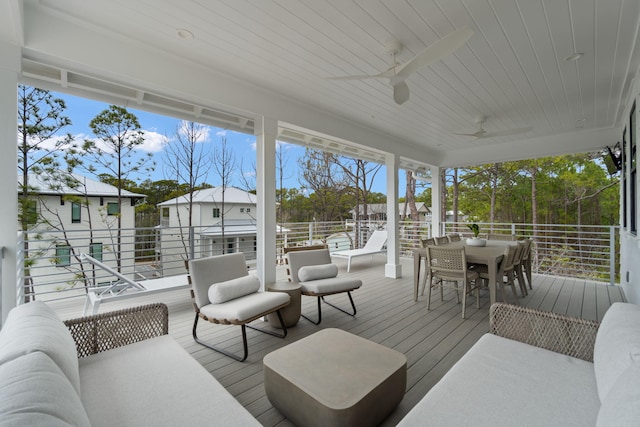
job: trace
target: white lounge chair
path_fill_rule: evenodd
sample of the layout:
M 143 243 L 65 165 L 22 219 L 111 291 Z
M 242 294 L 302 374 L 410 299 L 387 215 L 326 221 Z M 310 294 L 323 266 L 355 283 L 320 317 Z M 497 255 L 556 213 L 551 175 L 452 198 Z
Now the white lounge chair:
M 188 288 L 189 284 L 187 275 L 179 275 L 147 280 L 139 282 L 134 281 L 105 264 L 86 254 L 82 253 L 80 256 L 81 261 L 89 263 L 109 273 L 118 279 L 106 287 L 90 288 L 86 295 L 86 299 L 83 312 L 83 315 L 96 314 L 101 303 L 110 300 L 123 299 L 138 296 L 142 293 L 151 293 L 182 288 Z
M 330 257 L 347 258 L 347 272 L 349 272 L 352 258 L 363 256 L 367 256 L 382 253 L 386 253 L 387 233 L 386 231 L 374 231 L 363 248 L 332 252 Z

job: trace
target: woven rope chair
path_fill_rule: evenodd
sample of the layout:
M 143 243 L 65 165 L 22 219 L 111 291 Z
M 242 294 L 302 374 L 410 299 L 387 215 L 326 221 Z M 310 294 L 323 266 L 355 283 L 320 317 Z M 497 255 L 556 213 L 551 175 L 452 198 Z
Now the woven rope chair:
M 531 264 L 533 241 L 530 239 L 526 239 L 522 242 L 526 245 L 522 255 L 522 260 L 520 264 L 520 268 L 522 272 L 528 283 L 529 289 L 532 289 L 532 277 Z
M 329 275 L 332 277 L 320 277 L 304 281 L 300 280 L 302 268 L 310 268 L 319 267 L 324 270 L 324 267 L 331 264 L 330 252 L 326 249 L 298 250 L 285 250 L 288 266 L 287 271 L 290 282 L 301 285 L 301 295 L 307 296 L 317 297 L 317 305 L 318 317 L 316 322 L 304 314 L 300 315 L 315 325 L 321 324 L 322 318 L 321 301 L 332 307 L 342 312 L 351 316 L 356 316 L 356 307 L 352 297 L 351 292 L 361 287 L 363 281 L 347 276 L 343 276 Z M 341 293 L 346 293 L 351 304 L 352 312 L 347 311 L 325 300 L 326 295 L 327 296 Z
M 189 279 L 193 304 L 196 313 L 191 335 L 197 343 L 241 362 L 247 359 L 248 353 L 246 330 L 248 328 L 280 338 L 286 337 L 287 331 L 280 310 L 288 305 L 290 301 L 289 295 L 283 292 L 259 292 L 254 289 L 239 296 L 234 296 L 224 301 L 212 303 L 210 288 L 215 285 L 222 285 L 226 291 L 234 287 L 245 287 L 237 281 L 248 276 L 244 253 L 234 253 L 197 259 L 188 261 Z M 237 325 L 241 326 L 244 353 L 242 357 L 203 341 L 197 336 L 197 325 L 200 318 L 211 323 L 227 325 Z M 283 333 L 277 333 L 273 331 L 259 328 L 249 325 L 249 323 L 274 312 L 277 314 Z
M 524 265 L 528 256 L 527 252 L 531 241 L 524 241 L 522 242 L 518 242 L 519 251 L 517 251 L 514 261 L 514 275 L 517 280 L 523 297 L 528 295 L 525 279 Z
M 502 262 L 505 281 L 500 278 L 499 283 L 501 284 L 500 288 L 504 302 L 508 302 L 505 287 L 510 286 L 512 290 L 516 305 L 519 305 L 519 301 L 515 286 L 514 277 L 514 261 L 517 253 L 520 249 L 520 245 L 509 245 L 505 250 L 504 256 Z M 477 272 L 480 278 L 487 282 L 490 278 L 488 272 L 488 266 L 480 264 L 474 266 L 473 270 Z
M 431 246 L 435 245 L 435 239 L 433 238 L 430 238 L 426 239 L 421 239 L 420 242 L 421 248 L 426 248 L 427 246 Z
M 446 236 L 448 237 L 449 242 L 456 242 L 461 240 L 461 236 L 458 234 L 450 234 Z
M 462 318 L 465 319 L 466 305 L 466 298 L 468 293 L 475 289 L 476 291 L 476 306 L 480 308 L 479 293 L 478 273 L 467 268 L 466 256 L 464 247 L 460 248 L 444 248 L 436 246 L 427 246 L 427 267 L 430 271 L 430 284 L 427 298 L 428 302 L 427 309 L 430 310 L 431 296 L 432 287 L 440 287 L 441 300 L 444 300 L 444 287 L 451 287 L 455 290 L 457 302 L 461 302 L 459 292 L 462 291 Z M 458 289 L 458 281 L 463 283 L 462 289 Z M 445 283 L 453 283 L 452 287 Z
M 446 236 L 440 236 L 434 238 L 436 247 L 437 246 L 442 245 L 449 243 L 449 238 Z

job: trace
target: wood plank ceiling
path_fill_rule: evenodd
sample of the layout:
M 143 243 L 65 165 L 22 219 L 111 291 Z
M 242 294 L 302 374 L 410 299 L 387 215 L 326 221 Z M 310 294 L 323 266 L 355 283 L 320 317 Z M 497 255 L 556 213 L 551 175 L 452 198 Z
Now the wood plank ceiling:
M 593 131 L 612 129 L 620 133 L 625 121 L 625 106 L 640 60 L 638 37 L 640 2 L 627 0 L 257 0 L 113 0 L 100 2 L 80 0 L 25 0 L 25 21 L 29 20 L 31 9 L 126 41 L 142 48 L 152 48 L 175 55 L 176 64 L 194 63 L 260 87 L 280 96 L 312 107 L 436 153 L 442 153 L 450 165 L 456 163 L 455 157 L 468 160 L 473 150 L 486 150 L 506 158 L 517 158 L 517 152 L 505 153 L 512 147 L 559 135 L 587 135 Z M 404 46 L 397 58 L 401 64 L 452 31 L 468 26 L 475 32 L 465 46 L 437 62 L 417 71 L 406 80 L 412 96 L 404 105 L 395 105 L 388 79 L 332 80 L 327 77 L 379 73 L 393 64 L 384 44 L 393 39 Z M 510 136 L 478 139 L 453 133 L 473 133 L 479 128 L 475 121 L 478 116 L 487 116 L 484 128 L 490 133 L 530 127 L 530 131 Z M 599 142 L 586 136 L 584 146 L 555 147 L 557 152 L 596 148 Z M 24 47 L 37 50 L 37 42 L 31 48 L 28 22 L 24 24 Z M 575 62 L 564 59 L 575 53 L 584 54 Z M 599 146 L 612 145 L 616 141 L 605 140 Z M 240 124 L 252 124 L 251 117 Z

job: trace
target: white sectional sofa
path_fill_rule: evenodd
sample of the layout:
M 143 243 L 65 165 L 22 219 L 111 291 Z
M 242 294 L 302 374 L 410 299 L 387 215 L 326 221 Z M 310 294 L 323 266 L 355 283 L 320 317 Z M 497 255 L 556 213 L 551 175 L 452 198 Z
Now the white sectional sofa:
M 166 305 L 156 304 L 92 316 L 64 322 L 43 302 L 32 302 L 15 308 L 10 313 L 0 333 L 0 426 L 189 426 L 198 425 L 259 426 L 258 421 L 227 392 L 217 380 L 168 335 L 168 314 Z
M 606 313 L 601 324 L 499 303 L 491 307 L 491 333 L 484 335 L 450 370 L 404 418 L 399 426 L 539 426 L 640 426 L 640 306 L 624 303 L 614 303 Z

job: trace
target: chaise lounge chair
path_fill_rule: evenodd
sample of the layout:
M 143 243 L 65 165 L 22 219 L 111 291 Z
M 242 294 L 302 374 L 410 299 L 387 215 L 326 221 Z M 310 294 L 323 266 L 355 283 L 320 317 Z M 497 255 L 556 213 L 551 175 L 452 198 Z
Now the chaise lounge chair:
M 374 231 L 363 248 L 332 252 L 330 257 L 347 258 L 347 272 L 349 272 L 352 258 L 363 256 L 367 256 L 382 253 L 386 253 L 387 233 L 386 231 Z

